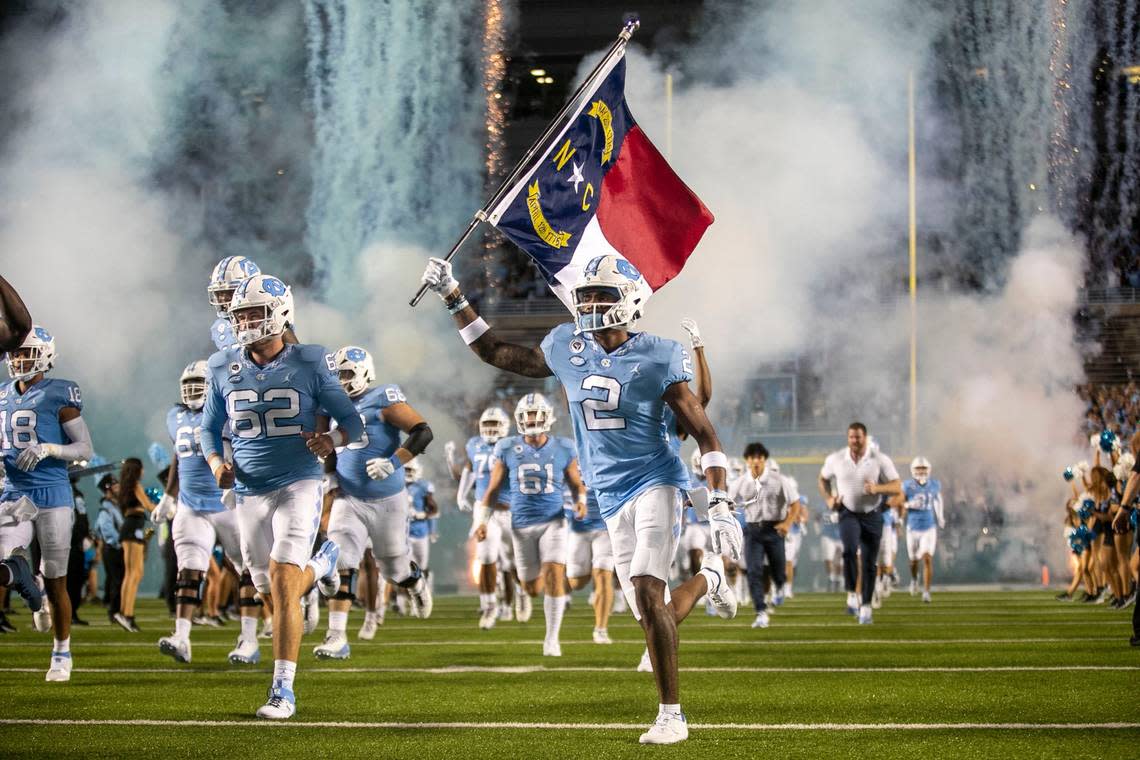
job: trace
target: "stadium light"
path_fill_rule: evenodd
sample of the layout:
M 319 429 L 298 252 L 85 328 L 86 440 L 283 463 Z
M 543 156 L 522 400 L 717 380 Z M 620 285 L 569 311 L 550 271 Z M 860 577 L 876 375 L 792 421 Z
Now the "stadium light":
M 530 70 L 530 75 L 540 78 L 545 76 L 546 72 L 545 70 L 540 68 Z

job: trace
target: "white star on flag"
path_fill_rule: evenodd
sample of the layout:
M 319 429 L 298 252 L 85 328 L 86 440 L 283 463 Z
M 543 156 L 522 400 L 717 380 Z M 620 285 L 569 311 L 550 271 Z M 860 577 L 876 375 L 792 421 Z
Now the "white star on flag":
M 567 182 L 572 183 L 576 194 L 578 192 L 578 188 L 581 182 L 585 181 L 584 177 L 581 171 L 583 164 L 572 163 L 573 167 L 572 175 L 568 178 Z

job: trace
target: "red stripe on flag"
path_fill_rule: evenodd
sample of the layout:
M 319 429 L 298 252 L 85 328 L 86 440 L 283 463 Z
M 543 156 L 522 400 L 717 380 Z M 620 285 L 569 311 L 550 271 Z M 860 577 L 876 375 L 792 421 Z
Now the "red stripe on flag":
M 617 162 L 605 174 L 599 196 L 597 219 L 605 238 L 639 270 L 653 289 L 657 290 L 679 273 L 714 217 L 697 196 L 687 187 L 636 124 L 625 134 Z

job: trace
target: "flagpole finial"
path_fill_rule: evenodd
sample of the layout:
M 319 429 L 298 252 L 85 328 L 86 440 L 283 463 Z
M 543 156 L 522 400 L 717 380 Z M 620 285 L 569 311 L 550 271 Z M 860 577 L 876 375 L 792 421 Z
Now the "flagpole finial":
M 623 29 L 620 35 L 627 41 L 632 37 L 633 33 L 639 29 L 640 25 L 640 19 L 639 14 L 630 12 L 623 15 Z

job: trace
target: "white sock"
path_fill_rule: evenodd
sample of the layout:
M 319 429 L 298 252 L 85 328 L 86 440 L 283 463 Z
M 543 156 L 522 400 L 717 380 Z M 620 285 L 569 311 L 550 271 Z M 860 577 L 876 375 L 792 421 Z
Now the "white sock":
M 681 708 L 680 704 L 659 704 L 659 714 L 680 715 L 681 713 Z
M 860 602 L 858 596 L 853 592 L 848 592 L 847 597 L 847 602 L 848 606 L 855 607 L 859 606 Z
M 483 611 L 493 610 L 497 608 L 496 598 L 494 593 L 480 593 L 479 597 L 480 599 L 480 606 Z
M 256 641 L 257 635 L 258 617 L 241 616 L 240 620 L 241 632 L 238 640 L 243 640 Z
M 562 596 L 555 597 L 548 595 L 544 595 L 544 612 L 546 627 L 546 641 L 551 642 L 558 642 L 561 624 L 565 607 L 566 597 Z
M 188 640 L 190 635 L 191 627 L 191 619 L 178 617 L 175 621 L 175 629 L 174 638 L 181 640 Z
M 329 633 L 338 633 L 342 634 L 346 631 L 349 613 L 346 611 L 332 611 L 330 610 L 328 614 L 328 629 Z
M 291 661 L 278 659 L 274 661 L 274 672 L 273 676 L 272 687 L 292 690 L 296 671 L 296 663 Z
M 70 636 L 65 639 L 54 639 L 53 653 L 68 653 L 70 650 Z

